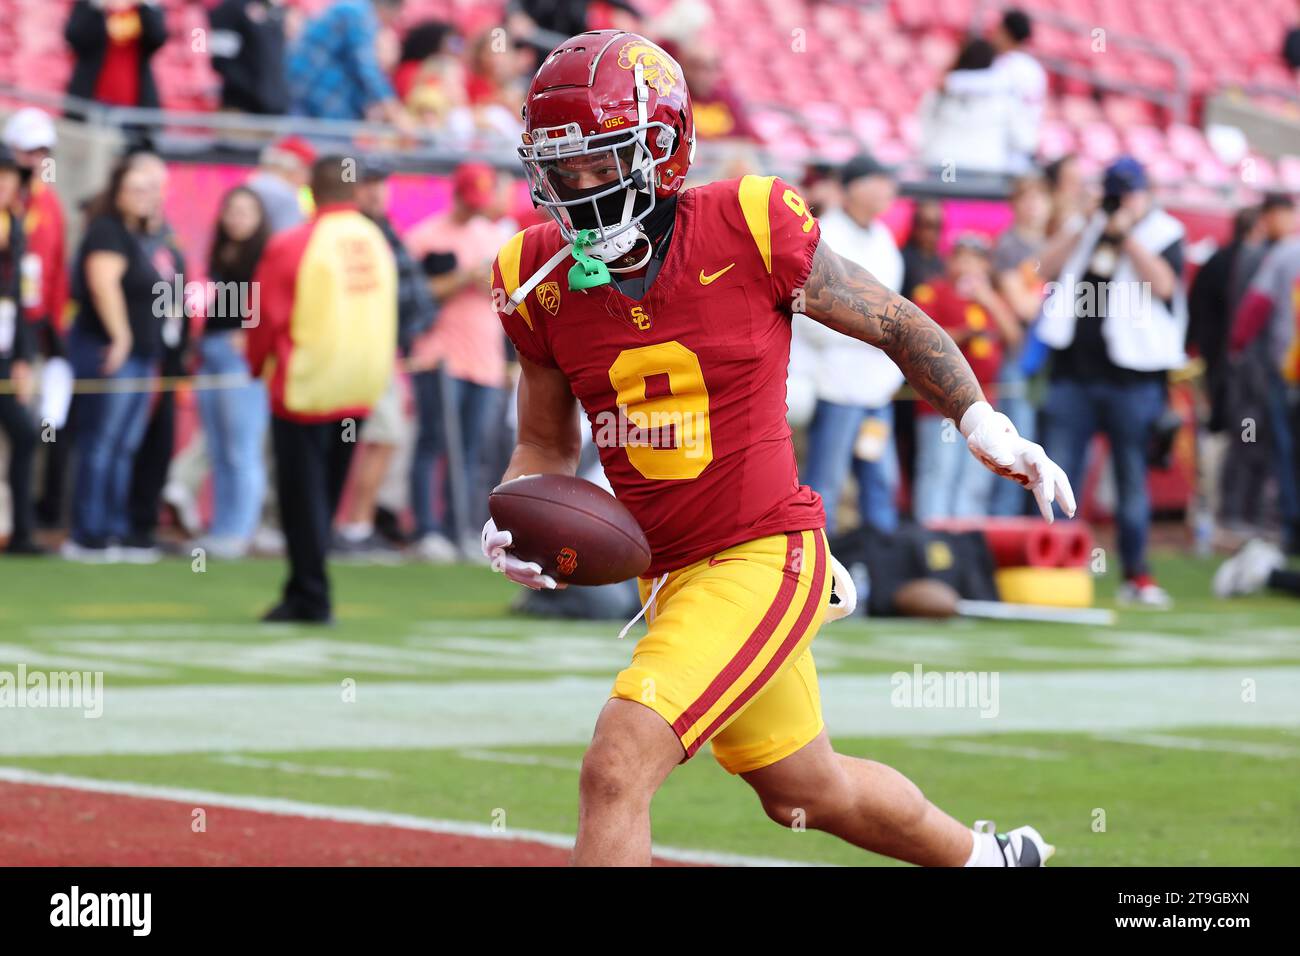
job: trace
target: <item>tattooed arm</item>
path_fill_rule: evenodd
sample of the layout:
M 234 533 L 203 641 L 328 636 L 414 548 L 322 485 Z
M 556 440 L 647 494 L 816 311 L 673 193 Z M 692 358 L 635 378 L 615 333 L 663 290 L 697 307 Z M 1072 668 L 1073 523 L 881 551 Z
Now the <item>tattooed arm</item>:
M 824 242 L 816 249 L 811 273 L 804 287 L 804 314 L 827 327 L 880 348 L 896 363 L 917 393 L 945 416 L 959 423 L 969 406 L 985 399 L 971 368 L 951 337 L 919 308 L 878 281 L 868 271 L 833 252 Z
M 882 284 L 866 270 L 842 258 L 824 244 L 819 244 L 814 256 L 812 270 L 804 288 L 804 315 L 841 333 L 879 347 L 900 367 L 911 386 L 930 404 L 958 424 L 971 452 L 989 469 L 1032 490 L 1044 519 L 1053 521 L 1052 505 L 1057 500 L 1067 517 L 1074 514 L 1075 504 L 1069 480 L 1062 470 L 1050 460 L 1040 446 L 1019 436 L 1012 422 L 989 405 L 969 365 L 951 337 L 920 309 Z

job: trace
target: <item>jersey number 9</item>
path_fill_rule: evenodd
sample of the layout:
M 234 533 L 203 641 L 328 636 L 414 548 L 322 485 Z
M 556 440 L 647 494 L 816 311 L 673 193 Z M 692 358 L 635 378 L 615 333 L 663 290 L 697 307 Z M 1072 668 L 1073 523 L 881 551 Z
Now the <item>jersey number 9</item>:
M 643 477 L 653 480 L 680 480 L 697 478 L 713 459 L 709 417 L 709 397 L 698 355 L 679 342 L 671 341 L 623 351 L 609 369 L 610 382 L 617 394 L 617 406 L 627 417 L 627 435 L 624 444 L 630 463 Z

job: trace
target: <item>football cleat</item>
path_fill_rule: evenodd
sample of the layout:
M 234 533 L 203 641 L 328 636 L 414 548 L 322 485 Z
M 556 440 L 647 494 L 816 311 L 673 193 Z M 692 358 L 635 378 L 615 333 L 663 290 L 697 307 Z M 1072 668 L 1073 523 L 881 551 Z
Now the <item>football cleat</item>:
M 1173 600 L 1167 591 L 1152 582 L 1125 581 L 1116 592 L 1116 603 L 1121 606 L 1136 607 L 1158 610 L 1167 610 L 1173 608 Z
M 993 821 L 976 821 L 974 829 L 978 833 L 994 833 L 1007 867 L 1042 867 L 1056 853 L 1055 847 L 1044 840 L 1037 830 L 1030 826 L 1024 826 L 1016 828 L 1007 833 L 997 833 Z
M 1216 596 L 1222 598 L 1252 594 L 1264 589 L 1272 572 L 1285 566 L 1286 558 L 1280 549 L 1263 539 L 1252 539 L 1235 555 L 1224 562 L 1216 572 L 1213 581 L 1213 590 Z

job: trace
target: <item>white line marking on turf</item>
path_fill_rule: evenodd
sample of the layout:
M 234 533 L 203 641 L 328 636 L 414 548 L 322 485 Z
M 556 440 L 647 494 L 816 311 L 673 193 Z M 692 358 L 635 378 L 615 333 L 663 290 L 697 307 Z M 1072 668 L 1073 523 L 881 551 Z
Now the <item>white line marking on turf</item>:
M 234 766 L 273 770 L 285 773 L 333 778 L 351 778 L 381 780 L 393 779 L 389 771 L 367 768 L 338 767 L 303 764 L 230 754 L 213 756 L 209 759 L 213 762 Z
M 343 702 L 338 683 L 218 684 L 124 687 L 106 683 L 102 718 L 87 721 L 78 709 L 0 708 L 0 756 L 198 753 L 255 753 L 266 756 L 317 750 L 351 750 L 528 748 L 589 743 L 594 720 L 609 695 L 609 678 L 561 677 L 548 679 L 449 682 L 359 681 L 355 702 Z M 968 736 L 984 738 L 1001 733 L 1042 732 L 1092 733 L 1153 732 L 1210 727 L 1300 727 L 1300 668 L 1296 667 L 1172 668 L 1000 672 L 997 717 L 982 718 L 977 707 L 895 707 L 891 674 L 827 675 L 819 683 L 830 736 L 909 738 Z M 1241 701 L 1241 681 L 1250 678 L 1259 686 L 1256 703 Z
M 500 751 L 469 749 L 457 750 L 457 755 L 466 759 L 479 761 L 532 766 L 542 766 L 575 771 L 581 771 L 581 761 L 570 760 L 542 755 L 509 753 Z
M 10 767 L 0 767 L 0 782 L 61 788 L 175 802 L 192 806 L 219 807 L 271 814 L 413 830 L 486 839 L 527 841 L 564 849 L 572 849 L 574 838 L 568 835 L 522 829 L 496 830 L 492 825 L 430 818 L 358 808 L 314 804 L 279 798 L 234 795 L 216 792 L 51 774 Z M 656 846 L 653 853 L 659 858 L 678 862 L 725 866 L 810 866 L 815 864 L 772 858 Z
M 1269 759 L 1295 760 L 1300 757 L 1300 748 L 1255 742 L 1167 735 L 1130 733 L 1126 734 L 1095 734 L 1096 739 L 1158 748 L 1229 753 Z
M 907 743 L 912 747 L 981 756 L 1000 757 L 1034 760 L 1061 760 L 1067 758 L 1065 753 L 1037 748 L 991 744 L 969 741 L 943 740 L 939 741 L 919 740 L 912 740 Z
M 87 656 L 79 653 L 68 653 L 67 649 L 46 653 L 24 645 L 0 644 L 0 662 L 22 662 L 29 670 L 41 667 L 53 670 L 80 670 L 103 671 L 111 675 L 146 677 L 165 677 L 175 674 L 175 668 L 153 666 L 138 660 L 131 663 L 124 663 L 110 655 L 106 657 L 98 655 Z

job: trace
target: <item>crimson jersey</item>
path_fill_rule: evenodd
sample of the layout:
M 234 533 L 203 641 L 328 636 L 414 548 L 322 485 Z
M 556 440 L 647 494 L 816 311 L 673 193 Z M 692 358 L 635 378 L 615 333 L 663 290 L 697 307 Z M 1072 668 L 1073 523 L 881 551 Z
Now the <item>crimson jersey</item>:
M 791 335 L 790 311 L 810 271 L 820 229 L 797 193 L 776 177 L 748 176 L 686 190 L 679 198 L 674 232 L 662 267 L 642 301 L 630 299 L 611 284 L 585 292 L 568 290 L 567 273 L 574 260 L 565 257 L 501 323 L 520 353 L 536 364 L 562 370 L 586 413 L 607 476 L 617 496 L 636 518 L 652 547 L 651 576 L 665 573 L 742 542 L 776 533 L 824 527 L 824 512 L 818 495 L 799 483 L 786 406 L 786 383 Z M 552 221 L 519 232 L 502 248 L 493 267 L 494 301 L 498 306 L 566 244 Z

